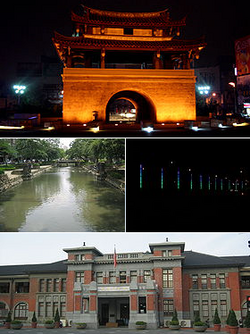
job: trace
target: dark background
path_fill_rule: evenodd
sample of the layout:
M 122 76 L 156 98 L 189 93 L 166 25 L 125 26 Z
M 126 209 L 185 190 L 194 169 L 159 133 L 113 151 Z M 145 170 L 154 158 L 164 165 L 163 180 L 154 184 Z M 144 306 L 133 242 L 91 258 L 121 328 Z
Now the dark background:
M 162 166 L 166 168 L 166 178 L 171 173 L 170 162 L 174 161 L 175 166 L 179 166 L 183 177 L 183 170 L 192 169 L 194 183 L 198 184 L 198 176 L 195 181 L 195 175 L 209 173 L 213 178 L 216 173 L 220 176 L 238 177 L 240 168 L 244 170 L 244 177 L 249 180 L 249 158 L 248 154 L 250 141 L 246 140 L 228 139 L 224 140 L 212 139 L 197 140 L 191 139 L 136 139 L 127 139 L 126 144 L 126 228 L 127 232 L 138 231 L 190 231 L 205 230 L 210 231 L 239 230 L 246 220 L 250 199 L 249 193 L 245 192 L 244 196 L 238 193 L 207 192 L 194 191 L 190 192 L 187 188 L 183 191 L 177 192 L 168 185 L 165 190 L 160 190 L 160 171 Z M 144 180 L 147 184 L 140 190 L 140 163 L 145 167 Z M 176 169 L 175 167 L 172 178 L 176 178 Z
M 0 19 L 0 39 L 1 43 L 0 54 L 0 84 L 7 83 L 12 84 L 15 77 L 16 67 L 17 62 L 39 62 L 41 55 L 51 56 L 56 55 L 51 39 L 55 31 L 66 35 L 71 36 L 73 29 L 70 17 L 70 11 L 73 10 L 79 14 L 81 13 L 81 5 L 82 1 L 76 0 L 65 0 L 57 1 L 53 0 L 37 1 L 29 1 L 25 0 L 19 1 L 13 0 L 7 1 L 5 0 L 1 2 Z M 197 66 L 205 65 L 207 66 L 215 64 L 219 56 L 228 55 L 234 55 L 234 40 L 249 34 L 248 8 L 242 3 L 235 1 L 230 1 L 220 0 L 216 1 L 186 0 L 135 0 L 85 0 L 84 4 L 90 7 L 109 10 L 126 11 L 156 11 L 169 8 L 172 19 L 180 19 L 187 14 L 187 26 L 183 29 L 180 38 L 196 38 L 205 34 L 208 45 L 206 49 L 202 51 L 200 60 L 195 62 Z

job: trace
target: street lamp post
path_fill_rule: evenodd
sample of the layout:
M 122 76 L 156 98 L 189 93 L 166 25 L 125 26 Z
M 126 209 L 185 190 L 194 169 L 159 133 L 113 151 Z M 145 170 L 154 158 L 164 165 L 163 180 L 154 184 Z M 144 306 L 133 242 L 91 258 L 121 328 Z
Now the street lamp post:
M 15 92 L 16 95 L 17 93 L 18 101 L 18 105 L 20 105 L 20 101 L 21 95 L 23 95 L 26 89 L 26 86 L 22 85 L 14 85 L 13 88 Z

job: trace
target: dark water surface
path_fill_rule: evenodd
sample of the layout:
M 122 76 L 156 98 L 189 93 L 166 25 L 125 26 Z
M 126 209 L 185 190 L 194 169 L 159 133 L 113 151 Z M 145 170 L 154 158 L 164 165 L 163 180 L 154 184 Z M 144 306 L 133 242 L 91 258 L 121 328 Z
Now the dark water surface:
M 98 181 L 95 176 L 73 167 L 64 167 L 62 168 L 54 168 L 37 177 L 32 180 L 24 182 L 0 195 L 0 231 L 13 232 L 17 231 L 24 232 L 63 232 L 67 231 L 71 232 L 84 231 L 125 231 L 125 196 L 118 190 L 109 186 L 106 182 Z

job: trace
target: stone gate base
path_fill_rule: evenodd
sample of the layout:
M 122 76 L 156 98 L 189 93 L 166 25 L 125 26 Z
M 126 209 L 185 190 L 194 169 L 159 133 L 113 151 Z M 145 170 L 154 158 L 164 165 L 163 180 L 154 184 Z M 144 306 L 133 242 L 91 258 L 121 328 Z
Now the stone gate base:
M 106 122 L 107 119 L 106 110 L 108 103 L 113 96 L 118 93 L 124 91 L 129 91 L 138 93 L 146 102 L 151 111 L 151 121 L 159 123 L 166 122 L 182 122 L 185 120 L 196 120 L 195 95 L 195 81 L 194 70 L 176 70 L 136 69 L 117 69 L 65 68 L 62 75 L 64 86 L 63 111 L 63 119 L 64 123 L 87 123 L 94 120 L 93 112 L 97 114 L 97 120 Z M 141 117 L 143 118 L 143 111 Z

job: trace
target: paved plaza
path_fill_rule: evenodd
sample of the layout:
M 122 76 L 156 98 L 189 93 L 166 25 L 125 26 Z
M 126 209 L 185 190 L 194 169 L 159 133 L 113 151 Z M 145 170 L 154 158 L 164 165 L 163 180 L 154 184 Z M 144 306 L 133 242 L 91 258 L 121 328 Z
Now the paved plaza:
M 55 329 L 46 329 L 41 327 L 36 329 L 28 328 L 22 328 L 20 334 L 89 334 L 127 334 L 125 333 L 132 334 L 188 334 L 193 334 L 197 333 L 190 329 L 182 329 L 178 331 L 171 331 L 167 328 L 157 329 L 153 330 L 149 329 L 143 330 L 136 330 L 125 328 L 109 328 L 87 329 L 81 330 L 69 327 L 65 328 Z M 6 329 L 2 327 L 0 330 L 0 334 L 16 334 L 17 330 L 10 329 Z M 214 333 L 213 329 L 207 329 L 205 333 Z

